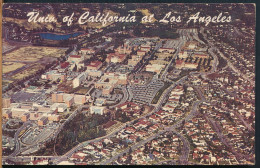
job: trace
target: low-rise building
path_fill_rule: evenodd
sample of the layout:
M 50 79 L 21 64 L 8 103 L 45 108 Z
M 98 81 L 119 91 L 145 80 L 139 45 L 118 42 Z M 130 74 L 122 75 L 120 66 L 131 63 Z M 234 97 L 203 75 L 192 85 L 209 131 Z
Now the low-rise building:
M 101 68 L 102 64 L 102 62 L 100 61 L 93 61 L 87 66 L 87 70 L 97 70 Z
M 2 108 L 9 108 L 11 104 L 11 98 L 3 98 L 2 101 Z
M 72 64 L 78 64 L 84 60 L 84 57 L 80 55 L 70 55 L 68 59 L 68 63 L 69 62 Z
M 171 48 L 164 48 L 162 47 L 158 49 L 158 52 L 165 52 L 172 53 L 176 50 L 175 49 Z
M 126 54 L 112 53 L 108 53 L 110 54 L 107 54 L 106 62 L 108 63 L 112 62 L 113 63 L 119 63 L 123 62 L 126 58 Z
M 132 58 L 130 59 L 128 59 L 128 65 L 134 66 L 138 65 L 136 64 L 138 63 L 142 60 L 143 56 L 137 55 L 132 55 Z
M 41 76 L 42 79 L 50 80 L 55 81 L 59 79 L 63 81 L 66 79 L 66 74 L 64 73 L 62 73 L 57 70 L 52 70 L 42 75 Z
M 114 52 L 118 52 L 120 54 L 130 54 L 132 51 L 132 47 L 131 47 L 127 45 L 123 45 L 125 46 L 120 46 L 114 50 L 116 51 Z
M 186 68 L 189 69 L 196 69 L 198 67 L 198 63 L 194 63 L 186 62 L 183 60 L 176 60 L 176 66 L 174 66 L 178 69 Z
M 107 95 L 111 93 L 115 86 L 120 85 L 126 85 L 127 83 L 127 76 L 126 74 L 116 73 L 105 73 L 98 82 L 95 83 L 95 88 L 102 89 L 102 94 L 103 94 Z
M 97 114 L 104 115 L 102 114 L 106 113 L 107 110 L 105 106 L 91 106 L 90 109 L 90 113 L 93 114 Z
M 146 51 L 138 50 L 137 53 L 138 56 L 144 56 L 146 53 Z
M 103 73 L 101 70 L 86 70 L 85 72 L 89 75 L 87 76 L 97 77 L 101 77 Z
M 182 58 L 186 59 L 188 57 L 188 53 L 185 49 L 184 51 L 181 51 L 178 56 L 180 59 Z
M 146 67 L 146 71 L 152 72 L 156 72 L 158 75 L 163 69 L 164 67 L 165 69 L 165 65 L 155 64 L 148 64 Z
M 67 110 L 68 106 L 67 104 L 62 104 L 64 103 L 58 105 L 58 112 L 65 112 Z
M 12 112 L 9 110 L 4 110 L 3 113 L 3 117 L 5 117 L 7 119 L 12 118 Z
M 90 48 L 82 48 L 79 52 L 79 53 L 84 55 L 91 54 L 95 54 L 96 52 L 94 49 Z

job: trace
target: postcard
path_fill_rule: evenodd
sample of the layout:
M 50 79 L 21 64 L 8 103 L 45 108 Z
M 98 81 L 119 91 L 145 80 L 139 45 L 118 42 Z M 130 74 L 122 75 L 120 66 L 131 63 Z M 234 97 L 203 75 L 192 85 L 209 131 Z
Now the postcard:
M 4 3 L 2 13 L 2 161 L 2 165 L 255 165 L 255 44 L 256 8 L 254 3 L 138 3 L 9 3 Z

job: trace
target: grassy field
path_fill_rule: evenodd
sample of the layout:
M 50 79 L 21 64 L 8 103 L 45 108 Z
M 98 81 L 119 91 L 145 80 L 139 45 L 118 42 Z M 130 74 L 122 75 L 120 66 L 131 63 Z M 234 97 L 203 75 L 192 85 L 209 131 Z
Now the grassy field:
M 86 94 L 89 90 L 91 88 L 83 87 L 79 87 L 81 88 L 77 91 L 75 92 L 78 94 Z
M 40 64 L 36 64 L 32 66 L 33 67 L 27 68 L 27 69 L 20 72 L 12 76 L 13 79 L 17 79 L 18 80 L 23 79 L 23 78 L 33 74 L 39 70 L 45 67 L 43 66 L 45 65 Z
M 15 70 L 24 66 L 26 64 L 20 63 L 8 62 L 4 62 L 2 65 L 3 69 L 3 73 L 7 73 Z
M 19 19 L 7 17 L 3 17 L 3 21 L 17 23 L 18 25 L 22 25 L 27 29 L 31 30 L 33 29 L 42 28 L 44 26 L 48 29 L 50 29 L 55 28 L 51 25 L 53 24 L 45 23 L 29 23 L 27 19 Z
M 26 61 L 33 62 L 37 61 L 43 57 L 59 57 L 63 54 L 65 53 L 66 49 L 62 49 L 50 47 L 40 47 L 32 46 L 28 46 L 26 47 L 22 47 L 12 52 L 3 55 L 3 60 L 8 61 Z
M 14 81 L 6 80 L 2 80 L 2 83 L 3 87 L 4 87 L 13 82 Z
M 138 9 L 136 10 L 140 12 L 145 16 L 147 16 L 152 15 L 148 9 Z M 153 22 L 157 21 L 154 17 L 151 23 L 155 23 Z M 141 23 L 148 23 L 150 22 L 145 22 L 141 21 Z

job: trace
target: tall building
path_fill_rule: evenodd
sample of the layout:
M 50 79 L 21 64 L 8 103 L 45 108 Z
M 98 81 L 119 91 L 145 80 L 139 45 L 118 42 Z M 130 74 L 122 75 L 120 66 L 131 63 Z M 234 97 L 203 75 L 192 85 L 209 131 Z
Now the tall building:
M 86 96 L 84 95 L 74 95 L 74 100 L 75 104 L 84 104 L 86 101 Z
M 64 100 L 67 105 L 67 107 L 69 107 L 73 104 L 74 100 L 73 96 L 68 96 L 70 97 L 66 97 Z
M 3 117 L 5 117 L 7 119 L 12 118 L 12 112 L 9 110 L 5 110 L 7 111 L 3 111 Z
M 52 102 L 57 103 L 59 103 L 63 102 L 63 93 L 53 93 L 52 96 Z
M 3 108 L 9 108 L 11 104 L 11 98 L 3 98 L 2 101 L 3 104 L 2 105 Z
M 38 124 L 39 126 L 43 126 L 47 124 L 48 120 L 48 117 L 44 116 L 42 117 L 38 120 Z
M 30 114 L 28 113 L 24 113 L 21 118 L 22 121 L 24 122 L 28 121 L 29 117 L 30 119 Z
M 81 86 L 79 85 L 83 82 L 82 81 L 86 80 L 87 74 L 84 72 L 82 73 L 73 80 L 73 88 L 75 88 L 79 86 Z

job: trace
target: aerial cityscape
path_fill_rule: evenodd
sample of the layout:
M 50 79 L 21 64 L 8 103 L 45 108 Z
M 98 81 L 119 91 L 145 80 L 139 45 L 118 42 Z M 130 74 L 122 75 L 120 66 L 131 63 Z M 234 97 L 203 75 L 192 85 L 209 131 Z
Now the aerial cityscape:
M 105 4 L 95 3 L 48 3 L 42 4 L 34 3 L 18 4 L 6 2 L 3 6 L 2 31 L 2 165 L 255 165 L 255 159 L 255 4 L 232 3 L 212 4 L 122 3 L 109 3 Z M 189 17 L 197 13 L 201 15 L 197 22 L 189 21 Z M 149 23 L 142 20 L 143 16 L 151 16 Z M 108 12 L 112 19 L 101 20 Z M 122 21 L 123 16 L 129 16 L 129 21 Z M 30 18 L 30 12 L 36 14 L 34 19 Z M 77 18 L 82 18 L 82 23 L 76 22 Z M 91 16 L 97 16 L 95 20 L 91 21 Z M 205 17 L 210 15 L 211 23 Z M 68 16 L 66 23 L 63 16 Z M 89 14 L 88 18 L 82 14 Z M 169 21 L 161 21 L 162 18 Z

